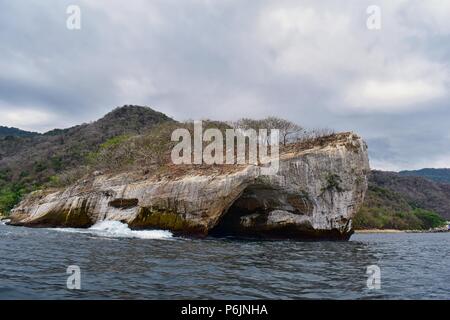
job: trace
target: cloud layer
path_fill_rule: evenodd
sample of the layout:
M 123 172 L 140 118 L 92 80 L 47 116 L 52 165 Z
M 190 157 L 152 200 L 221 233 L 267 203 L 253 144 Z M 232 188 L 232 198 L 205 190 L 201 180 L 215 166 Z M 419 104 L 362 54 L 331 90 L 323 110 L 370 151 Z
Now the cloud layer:
M 293 120 L 308 127 L 329 127 L 339 130 L 354 130 L 368 140 L 372 167 L 394 170 L 436 166 L 450 167 L 449 94 L 450 20 L 450 5 L 437 0 L 377 1 L 381 11 L 381 30 L 368 30 L 366 26 L 368 1 L 354 0 L 343 2 L 338 0 L 316 1 L 163 0 L 126 2 L 117 0 L 41 1 L 0 1 L 0 124 L 42 131 L 96 119 L 115 106 L 126 104 L 148 105 L 180 120 L 202 118 L 229 119 L 275 115 Z M 81 7 L 81 30 L 67 30 L 66 25 L 66 7 L 73 4 Z

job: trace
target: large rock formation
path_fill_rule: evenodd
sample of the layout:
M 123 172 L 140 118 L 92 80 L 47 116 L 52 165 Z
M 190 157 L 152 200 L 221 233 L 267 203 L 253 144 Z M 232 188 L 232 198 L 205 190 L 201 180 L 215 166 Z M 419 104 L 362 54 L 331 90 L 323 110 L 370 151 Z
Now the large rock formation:
M 65 190 L 39 191 L 28 196 L 12 211 L 11 224 L 35 227 L 88 227 L 102 220 L 114 220 L 126 223 L 132 228 L 167 229 L 178 235 L 204 236 L 211 235 L 227 236 L 306 239 L 348 239 L 352 233 L 351 219 L 362 203 L 367 186 L 369 167 L 366 145 L 359 137 L 351 133 L 343 133 L 304 149 L 293 145 L 282 152 L 280 158 L 280 169 L 277 175 L 263 177 L 260 166 L 251 165 L 236 167 L 229 171 L 218 174 L 207 174 L 200 169 L 175 177 L 154 177 L 138 178 L 135 174 L 99 175 L 79 182 Z

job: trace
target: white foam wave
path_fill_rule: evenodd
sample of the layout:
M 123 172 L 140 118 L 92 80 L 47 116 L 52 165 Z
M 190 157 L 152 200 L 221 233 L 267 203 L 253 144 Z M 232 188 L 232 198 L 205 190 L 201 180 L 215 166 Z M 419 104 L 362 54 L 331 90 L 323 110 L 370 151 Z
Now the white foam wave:
M 53 229 L 64 232 L 86 233 L 93 234 L 98 236 L 116 238 L 129 238 L 152 239 L 168 239 L 173 237 L 172 233 L 168 231 L 164 230 L 140 230 L 138 231 L 130 229 L 127 224 L 116 221 L 100 221 L 88 229 L 61 228 Z
M 153 239 L 170 238 L 173 236 L 171 232 L 164 230 L 140 230 L 142 231 L 131 230 L 128 225 L 117 221 L 101 221 L 96 224 L 89 229 L 95 231 L 105 234 L 113 236 L 124 237 L 133 237 L 147 239 Z

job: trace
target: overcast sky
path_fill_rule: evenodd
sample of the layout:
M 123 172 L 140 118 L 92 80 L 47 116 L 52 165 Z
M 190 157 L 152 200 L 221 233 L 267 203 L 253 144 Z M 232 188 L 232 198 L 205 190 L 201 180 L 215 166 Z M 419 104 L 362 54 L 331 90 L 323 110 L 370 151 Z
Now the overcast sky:
M 394 170 L 427 167 L 450 167 L 450 110 L 449 105 L 450 1 L 426 0 L 347 1 L 213 0 L 97 0 L 93 1 L 29 0 L 0 0 L 0 124 L 39 131 L 70 126 L 97 119 L 115 107 L 125 104 L 148 105 L 179 120 L 210 118 L 223 120 L 274 115 L 292 120 L 307 127 L 323 127 L 356 132 L 365 138 L 369 146 L 372 168 Z M 81 8 L 81 30 L 70 30 L 66 28 L 67 5 L 76 4 Z M 369 30 L 366 25 L 367 17 L 366 8 L 374 3 L 381 8 L 381 30 Z

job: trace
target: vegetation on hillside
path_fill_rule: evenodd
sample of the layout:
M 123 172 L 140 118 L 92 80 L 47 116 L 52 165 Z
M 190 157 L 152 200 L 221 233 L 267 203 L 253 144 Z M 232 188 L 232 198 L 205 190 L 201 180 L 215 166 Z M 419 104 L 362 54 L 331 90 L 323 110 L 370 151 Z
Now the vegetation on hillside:
M 161 113 L 146 107 L 132 106 L 125 106 L 114 110 L 101 119 L 92 123 L 79 125 L 68 129 L 56 129 L 41 135 L 8 135 L 0 138 L 0 212 L 7 213 L 20 200 L 23 195 L 47 185 L 52 185 L 72 182 L 83 173 L 86 173 L 87 160 L 90 154 L 97 151 L 99 147 L 110 139 L 119 136 L 142 134 L 156 125 L 165 122 L 175 122 L 172 119 Z
M 28 137 L 32 136 L 39 135 L 39 133 L 26 131 L 15 128 L 10 127 L 0 126 L 0 137 L 8 137 L 6 136 L 13 137 Z
M 356 229 L 387 229 L 410 230 L 427 230 L 431 228 L 439 227 L 445 224 L 445 220 L 435 212 L 419 208 L 413 206 L 399 194 L 384 188 L 379 187 L 372 184 L 369 187 L 363 207 L 359 211 L 356 215 L 353 221 L 353 227 Z
M 386 172 L 374 170 L 372 171 L 369 179 L 369 183 L 374 186 L 380 187 L 396 193 L 400 195 L 414 208 L 421 208 L 436 212 L 442 217 L 450 220 L 450 184 L 438 183 L 422 177 L 404 176 L 398 173 L 392 172 Z
M 175 129 L 185 129 L 189 131 L 191 138 L 194 138 L 194 122 L 184 122 L 182 123 L 161 123 L 143 134 L 132 136 L 118 136 L 111 139 L 102 144 L 97 151 L 89 154 L 91 169 L 106 172 L 132 171 L 138 170 L 145 171 L 164 171 L 172 162 L 170 156 L 174 147 L 179 141 L 172 141 L 171 136 Z M 279 137 L 282 149 L 289 148 L 293 143 L 297 142 L 303 146 L 309 146 L 308 142 L 312 140 L 317 141 L 325 138 L 322 133 L 325 132 L 329 137 L 329 131 L 321 131 L 317 130 L 312 134 L 309 131 L 303 130 L 303 135 L 298 131 L 300 127 L 286 120 L 273 117 L 260 120 L 245 119 L 234 122 L 226 123 L 221 121 L 203 120 L 202 127 L 205 133 L 207 129 L 217 129 L 221 131 L 223 140 L 222 142 L 224 147 L 226 146 L 226 130 L 232 128 L 245 130 L 252 129 L 272 128 L 278 124 L 283 124 L 283 134 Z M 203 141 L 203 150 L 210 142 Z M 246 139 L 244 143 L 248 144 L 250 140 Z M 289 146 L 283 143 L 292 142 Z M 171 170 L 177 170 L 172 165 Z M 256 127 L 250 127 L 251 123 Z
M 246 129 L 252 129 L 256 130 L 263 129 L 278 129 L 280 134 L 280 142 L 284 147 L 289 142 L 295 141 L 307 132 L 304 128 L 297 124 L 288 120 L 283 119 L 276 117 L 271 116 L 263 119 L 258 120 L 246 118 L 243 118 L 235 122 L 231 122 L 230 125 L 235 128 Z
M 195 168 L 192 166 L 172 166 L 171 153 L 174 147 L 180 141 L 172 141 L 172 133 L 177 129 L 185 129 L 189 132 L 192 140 L 194 136 L 194 123 L 191 121 L 179 123 L 169 122 L 162 123 L 157 125 L 143 134 L 135 135 L 123 135 L 114 137 L 101 144 L 97 150 L 88 155 L 88 167 L 86 170 L 97 171 L 105 173 L 115 173 L 129 171 L 136 171 L 161 175 L 174 176 Z M 204 131 L 211 129 L 218 129 L 222 132 L 223 146 L 226 146 L 226 129 L 233 128 L 230 123 L 208 120 L 203 120 L 202 127 Z M 231 166 L 212 167 L 205 165 L 201 165 L 203 172 L 217 171 L 225 168 L 232 170 Z M 203 149 L 210 143 L 203 141 Z M 67 179 L 62 178 L 58 181 L 63 182 Z M 251 120 L 261 122 L 265 120 Z M 237 128 L 244 129 L 243 127 L 237 126 Z M 245 143 L 250 142 L 245 139 Z
M 435 168 L 423 168 L 425 169 L 406 171 L 400 171 L 399 174 L 404 176 L 419 177 L 426 178 L 433 181 L 441 183 L 450 183 L 450 169 L 448 168 L 437 169 Z

